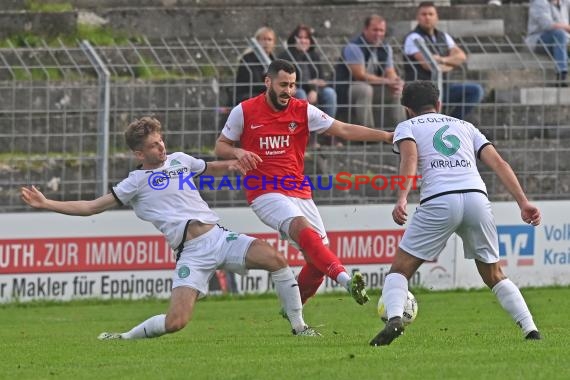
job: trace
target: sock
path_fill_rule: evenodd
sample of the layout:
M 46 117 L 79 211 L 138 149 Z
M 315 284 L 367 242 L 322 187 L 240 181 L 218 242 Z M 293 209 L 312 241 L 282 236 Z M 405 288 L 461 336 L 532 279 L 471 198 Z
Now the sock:
M 302 305 L 306 303 L 308 299 L 314 296 L 320 286 L 324 280 L 324 274 L 320 271 L 311 263 L 306 263 L 302 268 L 297 278 Z
M 151 338 L 158 337 L 166 333 L 165 323 L 166 315 L 162 314 L 151 317 L 129 331 L 121 334 L 123 339 L 132 339 Z
M 300 232 L 298 244 L 303 251 L 307 256 L 310 262 L 320 271 L 335 281 L 341 272 L 346 272 L 340 261 L 329 248 L 324 245 L 320 236 L 319 233 L 312 228 L 306 227 Z
M 394 317 L 403 317 L 404 308 L 407 299 L 408 283 L 406 277 L 399 273 L 391 273 L 386 276 L 382 292 L 383 300 L 386 308 L 388 320 Z
M 337 276 L 336 281 L 342 286 L 348 290 L 348 282 L 350 281 L 351 277 L 348 273 L 343 271 Z
M 510 279 L 504 279 L 496 284 L 492 289 L 499 301 L 502 307 L 509 313 L 516 323 L 522 330 L 525 335 L 534 330 L 538 330 L 533 320 L 532 316 L 520 291 L 516 285 Z
M 303 319 L 301 298 L 299 292 L 299 286 L 290 267 L 286 267 L 270 273 L 276 289 L 277 294 L 281 302 L 281 304 L 287 315 L 293 329 L 298 332 L 303 330 L 306 325 Z

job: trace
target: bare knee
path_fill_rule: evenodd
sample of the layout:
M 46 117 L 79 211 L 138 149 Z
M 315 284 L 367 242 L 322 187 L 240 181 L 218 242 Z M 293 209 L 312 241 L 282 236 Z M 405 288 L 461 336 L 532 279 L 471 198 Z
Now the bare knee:
M 477 268 L 480 274 L 483 281 L 488 287 L 492 289 L 495 285 L 506 278 L 505 274 L 503 272 L 499 263 L 484 263 L 476 261 Z
M 424 261 L 424 260 L 416 257 L 399 248 L 397 252 L 391 267 L 389 273 L 398 273 L 404 276 L 408 280 L 412 279 L 411 278 Z
M 269 245 L 269 248 L 267 252 L 268 256 L 267 266 L 267 270 L 272 271 L 280 270 L 280 269 L 288 267 L 288 264 L 287 260 L 284 255 L 281 254 L 276 251 L 271 247 Z
M 246 256 L 246 267 L 249 269 L 264 269 L 272 272 L 287 267 L 288 263 L 284 255 L 279 253 L 265 241 L 258 239 L 256 239 L 250 247 Z
M 177 314 L 170 314 L 166 315 L 165 328 L 168 333 L 173 333 L 182 330 L 188 323 L 190 318 L 183 315 Z
M 290 222 L 288 231 L 287 232 L 290 238 L 296 242 L 298 242 L 300 233 L 302 230 L 308 227 L 311 227 L 311 225 L 306 218 L 301 216 L 302 217 L 297 217 L 293 218 Z
M 493 273 L 489 276 L 487 278 L 483 278 L 484 283 L 491 289 L 497 284 L 501 281 L 507 278 L 502 272 L 498 272 L 500 273 Z

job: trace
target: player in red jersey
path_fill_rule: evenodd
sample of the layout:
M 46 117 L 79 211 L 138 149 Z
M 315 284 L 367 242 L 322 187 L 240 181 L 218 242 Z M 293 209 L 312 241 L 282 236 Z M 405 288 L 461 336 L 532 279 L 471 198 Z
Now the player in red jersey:
M 265 78 L 266 92 L 242 102 L 232 110 L 216 144 L 215 152 L 218 156 L 228 159 L 238 159 L 247 171 L 246 195 L 248 202 L 260 220 L 297 245 L 303 252 L 306 262 L 297 278 L 303 304 L 316 293 L 326 275 L 346 288 L 358 304 L 364 304 L 369 300 L 361 273 L 356 273 L 351 277 L 336 256 L 328 247 L 328 240 L 322 219 L 312 198 L 311 187 L 304 179 L 304 156 L 310 132 L 325 133 L 348 140 L 392 143 L 393 133 L 341 122 L 330 117 L 305 101 L 293 98 L 296 87 L 296 69 L 290 62 L 278 59 L 271 63 Z M 235 142 L 240 142 L 241 148 L 235 147 Z

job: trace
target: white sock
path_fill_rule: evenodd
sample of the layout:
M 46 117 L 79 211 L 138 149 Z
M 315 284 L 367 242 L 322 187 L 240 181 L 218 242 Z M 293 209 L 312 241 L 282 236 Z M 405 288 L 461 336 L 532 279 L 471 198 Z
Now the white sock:
M 336 280 L 339 284 L 348 290 L 348 282 L 349 282 L 351 278 L 349 274 L 346 272 L 342 272 L 337 276 Z
M 520 291 L 516 285 L 510 279 L 504 279 L 496 284 L 492 289 L 499 301 L 502 307 L 507 311 L 522 330 L 525 335 L 534 330 L 538 330 L 533 320 L 532 316 Z
M 383 301 L 386 307 L 388 320 L 394 317 L 403 317 L 404 308 L 407 299 L 408 287 L 408 282 L 405 276 L 399 273 L 391 273 L 386 276 L 382 292 Z
M 152 338 L 160 336 L 166 333 L 165 323 L 166 315 L 162 314 L 151 317 L 129 331 L 121 334 L 123 339 L 131 339 Z
M 302 304 L 298 284 L 290 267 L 286 267 L 271 273 L 272 280 L 275 286 L 276 292 L 287 315 L 293 329 L 298 332 L 303 330 L 306 325 L 302 315 Z

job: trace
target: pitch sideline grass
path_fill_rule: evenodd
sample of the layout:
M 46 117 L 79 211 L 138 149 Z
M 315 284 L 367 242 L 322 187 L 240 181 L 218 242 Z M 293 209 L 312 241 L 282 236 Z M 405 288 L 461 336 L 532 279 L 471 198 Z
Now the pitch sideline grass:
M 100 342 L 95 339 L 101 331 L 110 330 L 124 331 L 150 316 L 166 311 L 167 302 L 158 300 L 134 301 L 81 301 L 60 304 L 47 303 L 0 306 L 0 378 L 37 379 L 85 379 L 89 378 L 108 379 L 302 379 L 569 379 L 570 373 L 567 363 L 570 344 L 570 329 L 567 322 L 570 311 L 570 287 L 528 289 L 523 292 L 545 339 L 538 342 L 524 341 L 519 331 L 489 291 L 437 292 L 414 291 L 419 303 L 418 319 L 389 347 L 369 347 L 368 342 L 382 326 L 375 310 L 378 292 L 365 307 L 356 305 L 346 294 L 319 295 L 305 307 L 306 321 L 317 327 L 325 335 L 321 338 L 301 338 L 290 335 L 288 323 L 278 315 L 278 303 L 274 296 L 251 296 L 243 298 L 209 299 L 198 303 L 193 321 L 180 333 L 149 340 Z

